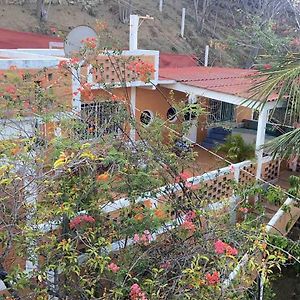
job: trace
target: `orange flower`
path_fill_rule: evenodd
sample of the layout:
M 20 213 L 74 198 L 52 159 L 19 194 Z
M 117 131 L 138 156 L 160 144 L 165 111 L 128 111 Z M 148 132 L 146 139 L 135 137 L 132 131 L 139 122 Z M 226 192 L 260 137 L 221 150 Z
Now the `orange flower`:
M 165 212 L 162 210 L 159 209 L 155 210 L 154 214 L 157 218 L 162 219 L 163 219 L 167 216 L 165 216 Z
M 96 177 L 96 180 L 99 182 L 107 181 L 109 178 L 109 174 L 110 173 L 106 172 L 102 174 L 101 174 Z
M 141 221 L 145 218 L 144 217 L 142 213 L 140 213 L 136 215 L 135 214 L 134 219 L 137 221 Z
M 11 151 L 11 155 L 16 155 L 19 151 L 18 147 L 14 147 L 16 148 L 11 149 L 10 153 Z

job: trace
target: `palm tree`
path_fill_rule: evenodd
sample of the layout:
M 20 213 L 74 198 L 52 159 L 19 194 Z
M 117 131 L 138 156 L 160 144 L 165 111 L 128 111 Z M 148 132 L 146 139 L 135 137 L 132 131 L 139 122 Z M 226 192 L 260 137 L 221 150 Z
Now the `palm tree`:
M 252 97 L 262 101 L 261 106 L 265 105 L 270 97 L 276 94 L 277 98 L 277 104 L 281 99 L 286 101 L 285 121 L 291 124 L 294 123 L 294 130 L 280 136 L 265 144 L 264 148 L 274 156 L 279 155 L 282 157 L 288 157 L 291 155 L 300 155 L 300 127 L 300 101 L 300 53 L 291 53 L 286 56 L 280 58 L 276 61 L 271 61 L 271 65 L 264 65 L 260 70 L 257 82 L 252 89 Z

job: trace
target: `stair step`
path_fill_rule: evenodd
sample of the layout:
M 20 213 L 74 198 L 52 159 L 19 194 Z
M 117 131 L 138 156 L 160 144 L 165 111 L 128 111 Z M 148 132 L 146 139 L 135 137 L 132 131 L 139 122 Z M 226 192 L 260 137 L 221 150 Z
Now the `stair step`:
M 212 132 L 212 133 L 223 134 L 227 136 L 228 135 L 231 133 L 231 130 L 226 129 L 222 127 L 213 127 L 215 128 L 211 128 L 209 131 L 209 133 Z

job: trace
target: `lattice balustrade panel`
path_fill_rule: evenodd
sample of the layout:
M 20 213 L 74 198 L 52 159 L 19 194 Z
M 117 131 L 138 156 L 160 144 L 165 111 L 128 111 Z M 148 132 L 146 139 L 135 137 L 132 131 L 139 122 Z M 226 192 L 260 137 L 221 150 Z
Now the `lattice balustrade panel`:
M 94 63 L 92 63 L 93 67 L 92 72 L 93 78 L 93 82 L 106 83 L 112 83 L 129 82 L 136 81 L 140 80 L 138 74 L 133 71 L 127 68 L 133 63 L 140 62 L 154 65 L 155 61 L 155 56 L 136 56 L 132 59 L 128 57 L 124 56 L 99 56 Z M 150 79 L 154 79 L 154 72 L 150 75 Z
M 280 161 L 278 160 L 273 160 L 265 163 L 263 163 L 262 170 L 262 178 L 267 181 L 271 181 L 279 178 L 279 173 Z
M 217 200 L 229 198 L 232 194 L 232 188 L 231 183 L 233 179 L 234 181 L 234 177 L 233 173 L 229 173 L 229 174 L 219 176 L 213 179 L 206 181 L 201 184 L 200 185 L 200 190 L 202 186 L 205 192 L 205 196 L 203 197 L 207 197 L 209 199 L 215 199 Z
M 248 184 L 255 181 L 256 175 L 256 171 L 257 169 L 256 164 L 252 163 L 248 166 L 244 166 L 246 167 L 241 168 L 240 172 L 239 181 L 240 184 Z

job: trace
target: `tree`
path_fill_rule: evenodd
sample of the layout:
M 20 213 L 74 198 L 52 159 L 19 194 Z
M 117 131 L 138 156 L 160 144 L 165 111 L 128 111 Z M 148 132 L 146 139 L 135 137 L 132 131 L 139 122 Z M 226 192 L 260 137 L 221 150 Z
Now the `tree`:
M 0 189 L 0 211 L 1 235 L 0 262 L 3 266 L 4 280 L 12 296 L 17 299 L 114 299 L 118 300 L 159 299 L 248 299 L 242 284 L 237 290 L 236 285 L 247 279 L 248 270 L 240 270 L 240 278 L 225 288 L 223 283 L 235 268 L 246 251 L 249 258 L 249 266 L 259 269 L 257 254 L 265 258 L 263 269 L 267 281 L 270 268 L 285 262 L 284 253 L 267 245 L 267 237 L 260 218 L 250 212 L 245 214 L 244 221 L 235 226 L 229 222 L 229 210 L 223 209 L 219 212 L 208 207 L 218 200 L 205 195 L 205 186 L 195 189 L 184 171 L 194 165 L 194 153 L 189 151 L 177 157 L 174 151 L 174 141 L 189 130 L 188 126 L 181 127 L 181 122 L 165 129 L 165 121 L 158 117 L 147 127 L 135 121 L 129 106 L 127 72 L 131 70 L 137 79 L 150 83 L 153 66 L 138 59 L 121 57 L 119 51 L 105 52 L 105 61 L 110 61 L 124 88 L 121 95 L 113 84 L 105 83 L 105 70 L 101 64 L 96 39 L 87 39 L 85 48 L 79 55 L 59 64 L 60 76 L 55 80 L 59 83 L 70 73 L 81 83 L 78 92 L 87 102 L 81 115 L 66 106 L 67 101 L 53 94 L 43 70 L 38 74 L 25 74 L 14 67 L 1 76 L 1 117 L 12 117 L 3 123 L 10 128 L 18 128 L 19 139 L 6 139 L 1 146 Z M 92 64 L 91 74 L 96 74 L 102 90 L 98 95 L 94 93 L 91 84 L 77 74 L 79 68 Z M 195 114 L 202 111 L 195 103 L 191 107 L 179 102 L 177 111 L 179 119 L 184 120 L 187 112 Z M 61 129 L 45 135 L 45 127 L 53 122 Z M 130 126 L 135 129 L 139 138 L 138 142 L 132 141 L 128 130 Z M 104 114 L 99 116 L 90 108 L 95 107 Z M 26 260 L 27 270 L 16 259 Z M 21 117 L 32 116 L 26 125 Z M 171 94 L 166 98 L 172 103 Z M 228 207 L 228 200 L 222 204 Z
M 42 22 L 47 21 L 47 11 L 45 7 L 45 0 L 37 0 L 36 8 L 37 14 L 38 19 Z
M 269 57 L 270 64 L 263 65 L 260 69 L 261 73 L 259 76 L 260 80 L 252 90 L 253 96 L 259 99 L 262 99 L 262 107 L 266 104 L 270 96 L 276 94 L 278 98 L 278 101 L 286 101 L 286 107 L 285 120 L 289 121 L 289 123 L 294 123 L 295 129 L 274 139 L 265 145 L 266 150 L 270 151 L 274 156 L 279 155 L 283 157 L 288 157 L 291 155 L 299 155 L 300 143 L 300 128 L 299 130 L 300 114 L 300 53 L 291 53 L 286 56 L 282 57 L 277 60 Z

